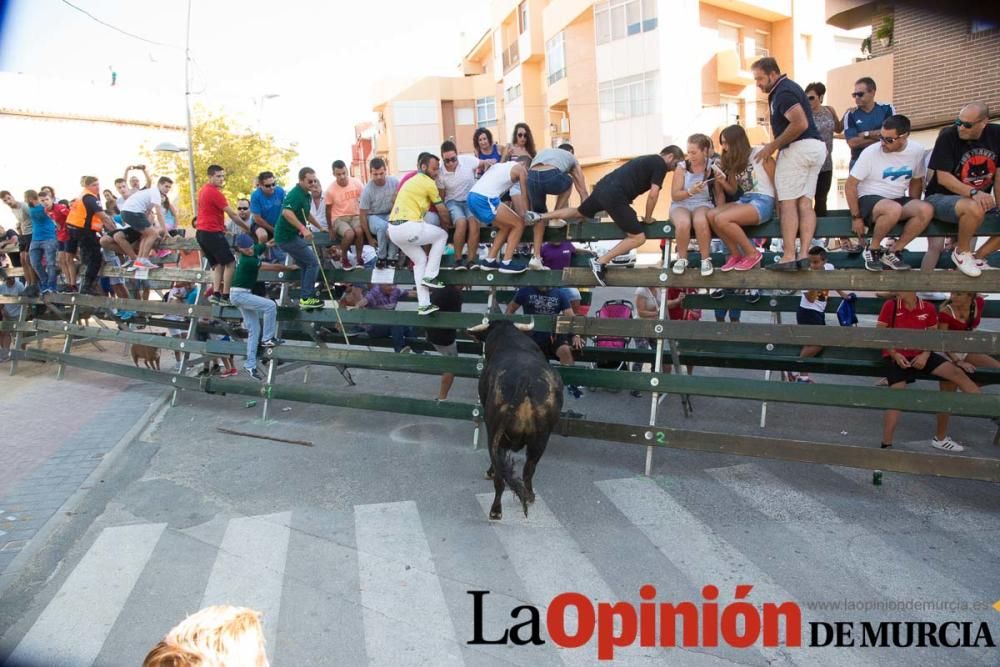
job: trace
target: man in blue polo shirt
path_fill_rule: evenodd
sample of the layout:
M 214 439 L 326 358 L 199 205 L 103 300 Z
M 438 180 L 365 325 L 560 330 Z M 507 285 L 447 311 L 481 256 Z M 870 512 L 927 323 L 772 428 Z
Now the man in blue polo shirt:
M 822 140 L 813 119 L 811 107 L 802 88 L 781 72 L 775 59 L 770 56 L 754 61 L 751 68 L 757 87 L 768 95 L 773 140 L 761 148 L 754 157 L 755 162 L 763 162 L 777 150 L 774 184 L 779 204 L 783 251 L 779 262 L 764 267 L 777 270 L 795 270 L 808 267 L 808 254 L 816 228 L 816 217 L 812 200 L 815 195 L 820 170 L 826 158 L 826 145 Z M 795 244 L 796 236 L 801 241 L 797 258 Z
M 864 77 L 857 80 L 852 95 L 857 105 L 855 109 L 847 111 L 843 121 L 845 138 L 851 150 L 851 159 L 848 167 L 852 168 L 863 150 L 869 146 L 879 142 L 884 121 L 895 114 L 892 104 L 880 104 L 875 102 L 876 84 L 872 78 Z
M 276 182 L 274 174 L 268 170 L 258 174 L 258 187 L 252 194 L 250 200 L 250 210 L 252 218 L 251 231 L 257 236 L 261 243 L 265 243 L 274 237 L 274 228 L 281 214 L 283 203 L 286 193 Z M 258 230 L 262 230 L 267 238 L 262 238 Z

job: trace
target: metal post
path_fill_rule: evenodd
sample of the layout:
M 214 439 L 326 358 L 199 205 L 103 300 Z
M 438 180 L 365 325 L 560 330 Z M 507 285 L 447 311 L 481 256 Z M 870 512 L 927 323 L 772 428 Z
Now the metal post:
M 186 124 L 188 147 L 188 160 L 190 187 L 190 195 L 192 216 L 197 215 L 196 190 L 196 178 L 193 154 L 194 147 L 190 106 L 190 77 L 189 73 L 190 67 L 191 0 L 188 0 L 187 9 L 186 39 L 185 54 L 185 90 Z
M 657 338 L 655 351 L 654 364 L 651 373 L 659 372 L 663 359 L 664 338 Z M 651 395 L 649 426 L 655 426 L 658 405 L 659 391 L 654 391 Z M 666 287 L 659 287 L 659 311 L 658 316 L 660 320 L 666 319 Z M 673 241 L 668 239 L 664 252 L 661 270 L 667 272 L 669 265 L 669 260 L 671 255 Z M 644 474 L 648 477 L 651 473 L 653 447 L 647 445 Z M 673 349 L 675 345 L 671 345 L 672 355 L 676 354 Z
M 763 401 L 761 407 L 760 428 L 765 428 L 766 424 L 767 402 Z M 771 315 L 772 324 L 781 324 L 781 313 L 778 311 L 773 311 Z M 771 370 L 765 370 L 765 381 L 770 381 L 772 372 Z M 781 372 L 781 378 L 784 379 L 784 371 Z
M 181 344 L 185 349 L 182 355 L 181 361 L 176 370 L 175 374 L 182 377 L 186 371 L 190 353 L 187 348 L 187 344 L 195 340 L 197 331 L 198 317 L 191 311 L 186 339 Z M 196 287 L 196 293 L 195 306 L 201 304 L 204 293 L 203 284 L 199 283 Z M 170 405 L 172 407 L 176 406 L 179 391 L 176 387 L 173 391 Z M 203 271 L 207 264 L 206 259 L 202 258 Z
M 281 283 L 278 305 L 283 307 L 289 305 L 289 283 L 286 281 Z M 276 377 L 276 360 L 269 357 L 268 369 L 266 375 L 266 385 L 270 386 Z M 264 394 L 265 396 L 262 409 L 262 421 L 267 422 L 270 405 L 269 391 Z M 279 319 L 276 326 L 276 334 L 280 339 L 283 326 Z M 291 256 L 286 253 L 284 261 L 285 267 L 291 264 Z
M 64 322 L 68 325 L 77 323 L 78 315 L 78 306 L 76 302 L 76 297 L 72 297 L 73 304 L 70 313 L 68 321 Z M 70 352 L 72 340 L 72 335 L 67 331 L 62 351 L 62 355 L 68 355 Z M 61 362 L 58 365 L 56 378 L 59 380 L 63 379 L 64 375 L 65 364 Z

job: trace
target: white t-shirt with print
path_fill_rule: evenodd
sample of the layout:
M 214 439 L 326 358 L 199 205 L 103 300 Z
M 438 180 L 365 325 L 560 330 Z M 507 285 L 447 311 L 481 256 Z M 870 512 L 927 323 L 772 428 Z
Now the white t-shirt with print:
M 476 174 L 480 160 L 470 155 L 457 155 L 458 161 L 454 172 L 449 172 L 446 165 L 442 162 L 437 179 L 437 185 L 444 193 L 444 201 L 466 201 L 468 193 L 476 182 Z
M 151 187 L 139 191 L 127 198 L 119 207 L 122 213 L 127 212 L 136 213 L 145 215 L 156 206 L 162 205 L 162 194 L 159 189 L 155 187 Z
M 912 140 L 908 140 L 906 148 L 898 152 L 888 153 L 883 150 L 881 142 L 872 145 L 863 150 L 849 174 L 858 180 L 858 196 L 875 195 L 892 199 L 908 196 L 910 183 L 912 179 L 925 177 L 924 147 Z

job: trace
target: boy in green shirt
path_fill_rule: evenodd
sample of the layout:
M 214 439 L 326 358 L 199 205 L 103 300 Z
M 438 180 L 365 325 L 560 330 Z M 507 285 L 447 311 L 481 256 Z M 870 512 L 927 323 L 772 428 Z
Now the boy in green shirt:
M 232 304 L 240 310 L 244 325 L 248 331 L 246 361 L 244 365 L 244 374 L 255 380 L 263 381 L 264 377 L 257 369 L 257 347 L 272 348 L 284 342 L 276 337 L 276 304 L 273 300 L 253 295 L 252 290 L 258 279 L 260 269 L 276 271 L 292 270 L 294 267 L 262 262 L 260 257 L 266 250 L 267 246 L 263 244 L 255 244 L 253 239 L 245 233 L 238 235 L 236 241 L 238 255 L 231 286 L 230 297 Z M 263 340 L 261 340 L 261 316 L 263 320 Z

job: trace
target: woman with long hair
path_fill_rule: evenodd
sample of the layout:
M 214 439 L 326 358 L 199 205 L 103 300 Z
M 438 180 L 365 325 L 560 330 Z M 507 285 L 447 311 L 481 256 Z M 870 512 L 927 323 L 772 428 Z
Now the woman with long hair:
M 710 188 L 713 175 L 708 163 L 713 148 L 711 139 L 703 134 L 693 134 L 688 139 L 687 160 L 678 163 L 672 179 L 671 192 L 672 203 L 668 214 L 675 229 L 678 258 L 673 265 L 673 274 L 682 275 L 688 266 L 688 247 L 693 225 L 702 259 L 700 270 L 702 276 L 710 276 L 714 270 L 711 259 L 711 231 L 707 215 L 714 205 Z
M 708 218 L 712 228 L 725 244 L 731 256 L 721 268 L 724 273 L 733 270 L 743 271 L 752 269 L 760 263 L 763 256 L 759 249 L 749 240 L 743 228 L 768 221 L 773 215 L 775 208 L 774 174 L 775 162 L 771 156 L 759 163 L 754 159 L 761 147 L 751 147 L 745 130 L 740 125 L 731 125 L 721 130 L 720 139 L 722 154 L 720 164 L 713 166 L 717 199 L 723 200 L 725 193 L 734 194 L 741 193 L 737 201 L 724 204 L 708 212 Z
M 484 171 L 494 164 L 500 162 L 502 156 L 497 146 L 489 129 L 481 127 L 476 129 L 473 135 L 473 142 L 475 147 L 476 157 L 482 161 L 488 162 L 489 166 L 481 166 L 477 171 L 477 176 L 481 176 Z
M 985 305 L 984 298 L 973 292 L 953 292 L 950 297 L 940 306 L 938 314 L 938 329 L 948 331 L 973 331 L 979 327 Z M 1000 360 L 993 356 L 981 353 L 969 353 L 945 352 L 945 356 L 975 381 L 974 374 L 978 368 L 986 368 L 995 369 L 1000 368 Z M 964 448 L 947 435 L 950 418 L 949 413 L 938 413 L 936 421 L 936 432 L 932 442 L 933 447 L 947 451 L 960 451 Z M 939 383 L 940 391 L 947 392 L 955 392 L 958 386 L 953 382 L 942 379 Z
M 520 122 L 514 125 L 511 142 L 505 147 L 502 159 L 501 161 L 505 162 L 523 156 L 527 156 L 533 159 L 536 154 L 535 143 L 529 126 L 526 123 Z
M 816 127 L 827 148 L 827 156 L 820 170 L 814 202 L 814 211 L 819 218 L 827 215 L 827 200 L 832 181 L 832 143 L 834 134 L 843 132 L 843 124 L 836 111 L 830 106 L 823 105 L 826 88 L 822 82 L 812 82 L 805 89 L 805 93 L 809 102 Z

